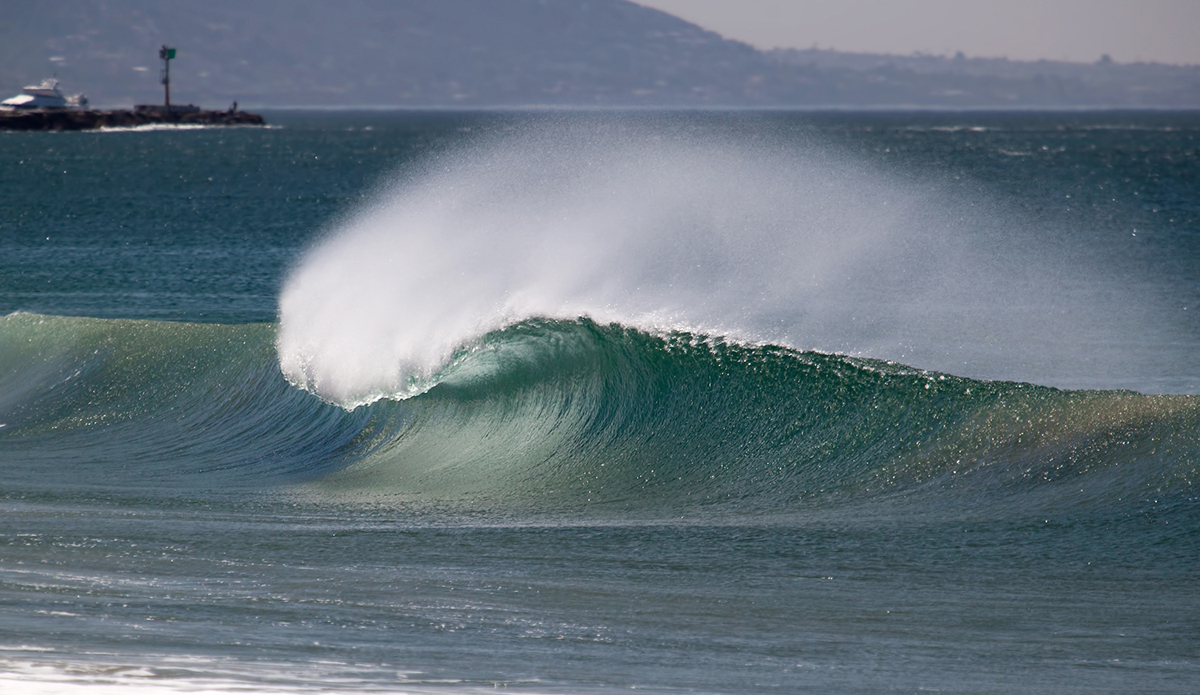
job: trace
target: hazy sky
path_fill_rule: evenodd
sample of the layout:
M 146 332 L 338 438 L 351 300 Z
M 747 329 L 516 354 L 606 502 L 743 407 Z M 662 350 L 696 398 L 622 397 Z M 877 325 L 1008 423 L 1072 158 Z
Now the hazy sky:
M 635 0 L 641 4 L 669 12 L 726 36 L 762 47 L 828 48 L 856 52 L 952 54 L 961 49 L 966 55 L 1031 60 L 1043 58 L 1092 62 L 1106 53 L 1119 62 L 1141 60 L 1183 64 L 1200 64 L 1200 0 Z

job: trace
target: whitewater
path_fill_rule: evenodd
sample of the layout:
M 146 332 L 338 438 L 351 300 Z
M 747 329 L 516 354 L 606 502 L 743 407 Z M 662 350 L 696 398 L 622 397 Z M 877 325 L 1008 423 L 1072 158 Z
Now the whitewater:
M 0 683 L 7 692 L 614 692 L 631 688 L 656 692 L 1188 692 L 1197 677 L 1200 411 L 1196 179 L 1198 124 L 1187 114 L 280 114 L 276 129 L 10 135 L 0 147 L 16 165 L 0 173 L 0 200 L 12 213 L 0 232 Z M 158 183 L 128 186 L 140 171 Z

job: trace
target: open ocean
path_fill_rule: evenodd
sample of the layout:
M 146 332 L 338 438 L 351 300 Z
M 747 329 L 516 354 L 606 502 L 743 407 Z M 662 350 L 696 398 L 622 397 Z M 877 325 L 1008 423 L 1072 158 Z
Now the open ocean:
M 5 693 L 619 693 L 1194 693 L 1200 690 L 1200 113 L 1028 113 L 513 112 L 267 112 L 269 128 L 173 128 L 71 133 L 0 133 L 0 689 Z

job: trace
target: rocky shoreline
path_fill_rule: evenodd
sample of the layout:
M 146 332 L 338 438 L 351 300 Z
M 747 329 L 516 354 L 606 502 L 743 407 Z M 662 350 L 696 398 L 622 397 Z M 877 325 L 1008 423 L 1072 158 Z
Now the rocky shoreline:
M 70 131 L 120 127 L 132 127 L 155 124 L 180 124 L 228 126 L 239 125 L 266 125 L 261 115 L 243 111 L 220 111 L 198 110 L 181 112 L 160 110 L 92 110 L 52 109 L 54 110 L 0 111 L 0 130 L 45 131 Z

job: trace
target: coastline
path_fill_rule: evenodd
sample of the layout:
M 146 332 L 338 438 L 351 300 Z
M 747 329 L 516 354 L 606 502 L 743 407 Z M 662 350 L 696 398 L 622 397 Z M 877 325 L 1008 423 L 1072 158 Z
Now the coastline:
M 81 110 L 55 109 L 54 110 L 0 111 L 0 130 L 39 131 L 67 131 L 90 130 L 108 127 L 131 127 L 154 124 L 239 125 L 265 125 L 265 121 L 261 115 L 243 111 L 214 110 L 199 110 L 187 112 L 119 109 L 115 110 Z

